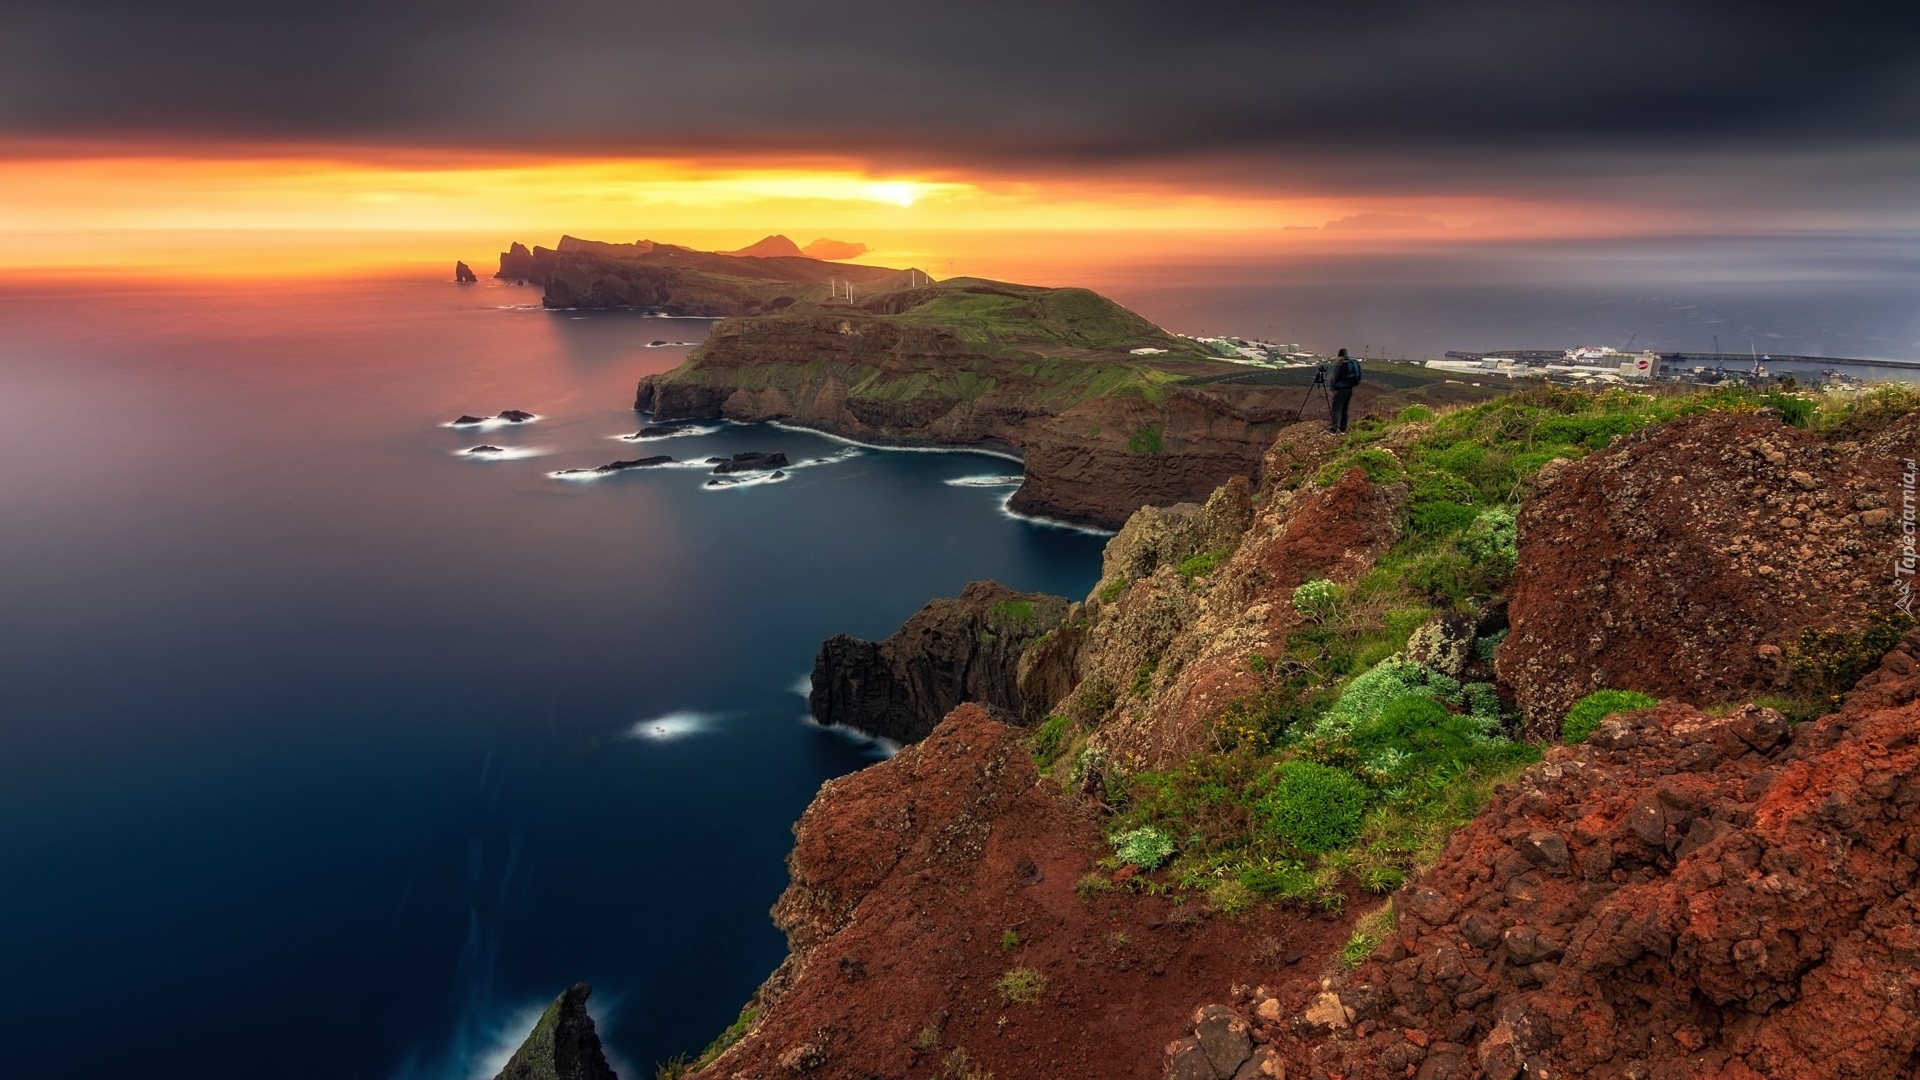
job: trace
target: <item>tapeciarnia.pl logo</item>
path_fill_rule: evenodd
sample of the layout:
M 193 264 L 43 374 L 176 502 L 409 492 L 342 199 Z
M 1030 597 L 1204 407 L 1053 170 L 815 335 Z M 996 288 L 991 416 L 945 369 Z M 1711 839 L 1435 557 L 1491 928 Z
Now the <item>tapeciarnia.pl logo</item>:
M 1915 459 L 1903 459 L 1903 469 L 1901 477 L 1901 548 L 1895 564 L 1896 582 L 1896 608 L 1910 617 L 1914 616 L 1912 587 L 1918 559 L 1916 553 L 1916 479 L 1920 472 Z

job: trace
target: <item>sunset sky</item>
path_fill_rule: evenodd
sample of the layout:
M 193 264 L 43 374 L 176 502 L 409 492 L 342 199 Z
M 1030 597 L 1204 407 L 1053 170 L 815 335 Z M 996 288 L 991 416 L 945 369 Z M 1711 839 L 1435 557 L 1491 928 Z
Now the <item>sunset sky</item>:
M 614 2 L 610 0 L 290 3 L 11 0 L 0 9 L 0 268 L 93 268 L 254 273 L 487 259 L 511 240 L 550 244 L 560 233 L 733 248 L 771 232 L 866 241 L 880 260 L 987 272 L 1073 235 L 1085 251 L 1123 255 L 1177 234 L 1182 249 L 1220 252 L 1565 236 L 1920 231 L 1920 32 L 1888 5 L 1642 2 L 1283 4 Z

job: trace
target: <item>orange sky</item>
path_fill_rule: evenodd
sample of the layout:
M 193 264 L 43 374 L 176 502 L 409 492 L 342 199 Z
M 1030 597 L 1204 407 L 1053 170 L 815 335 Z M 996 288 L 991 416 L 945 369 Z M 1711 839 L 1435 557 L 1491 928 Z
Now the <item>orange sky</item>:
M 281 156 L 49 153 L 18 149 L 0 156 L 0 271 L 46 270 L 229 275 L 315 274 L 468 261 L 484 271 L 509 240 L 550 244 L 562 233 L 619 241 L 647 238 L 725 249 L 780 231 L 802 244 L 821 236 L 864 242 L 876 249 L 865 261 L 926 267 L 984 274 L 1058 244 L 1061 234 L 1109 238 L 1114 255 L 1139 250 L 1138 238 L 1180 235 L 1180 249 L 1230 253 L 1265 247 L 1521 235 L 1592 235 L 1646 227 L 1645 217 L 1599 208 L 1484 196 L 1364 198 L 1321 192 L 1276 194 L 1131 182 L 1123 178 L 1042 179 L 872 172 L 850 161 L 492 160 L 300 153 Z

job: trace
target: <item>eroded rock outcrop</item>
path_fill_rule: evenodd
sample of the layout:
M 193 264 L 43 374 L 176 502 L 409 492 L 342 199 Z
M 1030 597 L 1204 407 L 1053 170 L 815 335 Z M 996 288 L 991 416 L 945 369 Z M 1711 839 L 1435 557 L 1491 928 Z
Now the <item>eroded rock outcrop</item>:
M 1793 728 L 1773 710 L 1748 705 L 1717 716 L 1674 702 L 1609 719 L 1584 746 L 1555 748 L 1452 841 L 1437 867 L 1396 894 L 1397 930 L 1371 961 L 1318 994 L 1246 1001 L 1239 1013 L 1279 1052 L 1290 1075 L 1337 1074 L 1348 1078 L 1687 1077 L 1788 1080 L 1912 1076 L 1920 1065 L 1920 780 L 1920 634 L 1911 634 L 1834 714 Z
M 460 283 L 471 283 L 479 281 L 477 276 L 467 264 L 462 261 L 457 261 L 455 269 L 455 282 Z
M 500 254 L 498 269 L 494 278 L 518 282 L 534 281 L 536 272 L 533 254 L 523 243 L 512 242 L 509 251 Z
M 573 476 L 586 474 L 603 475 L 634 469 L 654 467 L 673 463 L 674 459 L 667 455 L 658 455 L 629 460 L 618 460 L 592 468 L 571 468 L 558 471 L 555 476 Z
M 978 1076 L 1077 1078 L 1153 1077 L 1160 1068 L 1151 1050 L 1182 1033 L 1189 1001 L 1249 971 L 1282 986 L 1312 986 L 1314 977 L 1299 956 L 1338 946 L 1351 921 L 1340 917 L 1299 918 L 1268 909 L 1212 919 L 1141 892 L 1075 889 L 1107 849 L 1093 808 L 1040 779 L 1016 731 L 967 704 L 894 759 L 827 783 L 795 828 L 790 885 L 773 911 L 792 952 L 751 1003 L 756 1016 L 746 1036 L 696 1075 L 703 1078 Z
M 1518 574 L 1510 596 L 1511 633 L 1499 651 L 1498 668 L 1537 734 L 1551 736 L 1571 703 L 1599 687 L 1633 689 L 1703 705 L 1733 701 L 1784 685 L 1791 678 L 1791 651 L 1802 631 L 1818 628 L 1859 629 L 1877 612 L 1891 611 L 1899 522 L 1888 510 L 1889 496 L 1897 497 L 1899 466 L 1894 460 L 1835 445 L 1761 414 L 1712 413 L 1671 422 L 1623 437 L 1604 453 L 1543 471 L 1541 487 L 1520 514 Z
M 714 464 L 713 472 L 720 475 L 770 470 L 789 465 L 788 456 L 783 452 L 759 452 L 749 451 L 736 453 L 727 458 L 708 458 L 709 463 Z
M 584 1006 L 592 990 L 587 984 L 579 983 L 568 989 L 549 1006 L 521 1046 L 494 1080 L 619 1080 L 605 1058 L 593 1021 Z
M 1014 717 L 1032 716 L 1032 709 L 1048 703 L 1026 701 L 1016 677 L 1020 655 L 1032 642 L 1056 629 L 1067 615 L 1068 601 L 1048 594 L 1018 592 L 993 581 L 967 584 L 960 597 L 932 600 L 886 640 L 874 643 L 841 634 L 827 641 L 815 661 L 809 705 L 813 716 L 821 723 L 842 725 L 899 743 L 918 741 L 961 702 L 975 702 L 997 708 Z
M 1246 480 L 1230 480 L 1201 507 L 1141 510 L 1107 548 L 1101 584 L 1086 604 L 1088 624 L 1074 655 L 1060 655 L 1070 640 L 1042 645 L 1029 662 L 1034 677 L 1058 678 L 1046 665 L 1071 667 L 1077 688 L 1053 709 L 1096 729 L 1090 745 L 1126 769 L 1165 767 L 1201 747 L 1222 710 L 1263 690 L 1261 663 L 1284 654 L 1287 637 L 1305 623 L 1291 599 L 1295 587 L 1317 577 L 1350 584 L 1368 571 L 1398 537 L 1406 494 L 1404 485 L 1376 485 L 1355 468 L 1327 488 L 1297 483 L 1300 473 L 1333 457 L 1340 441 L 1308 422 L 1285 429 L 1262 467 L 1277 479 L 1263 487 L 1257 509 Z

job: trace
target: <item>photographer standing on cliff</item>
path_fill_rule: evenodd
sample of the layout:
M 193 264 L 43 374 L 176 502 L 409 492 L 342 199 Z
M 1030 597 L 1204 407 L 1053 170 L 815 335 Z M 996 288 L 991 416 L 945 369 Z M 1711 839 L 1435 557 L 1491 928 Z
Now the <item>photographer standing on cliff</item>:
M 1347 432 L 1349 405 L 1355 389 L 1362 380 L 1363 374 L 1359 361 L 1349 356 L 1347 348 L 1340 348 L 1338 352 L 1332 380 L 1333 393 L 1330 404 L 1328 433 L 1343 434 Z

